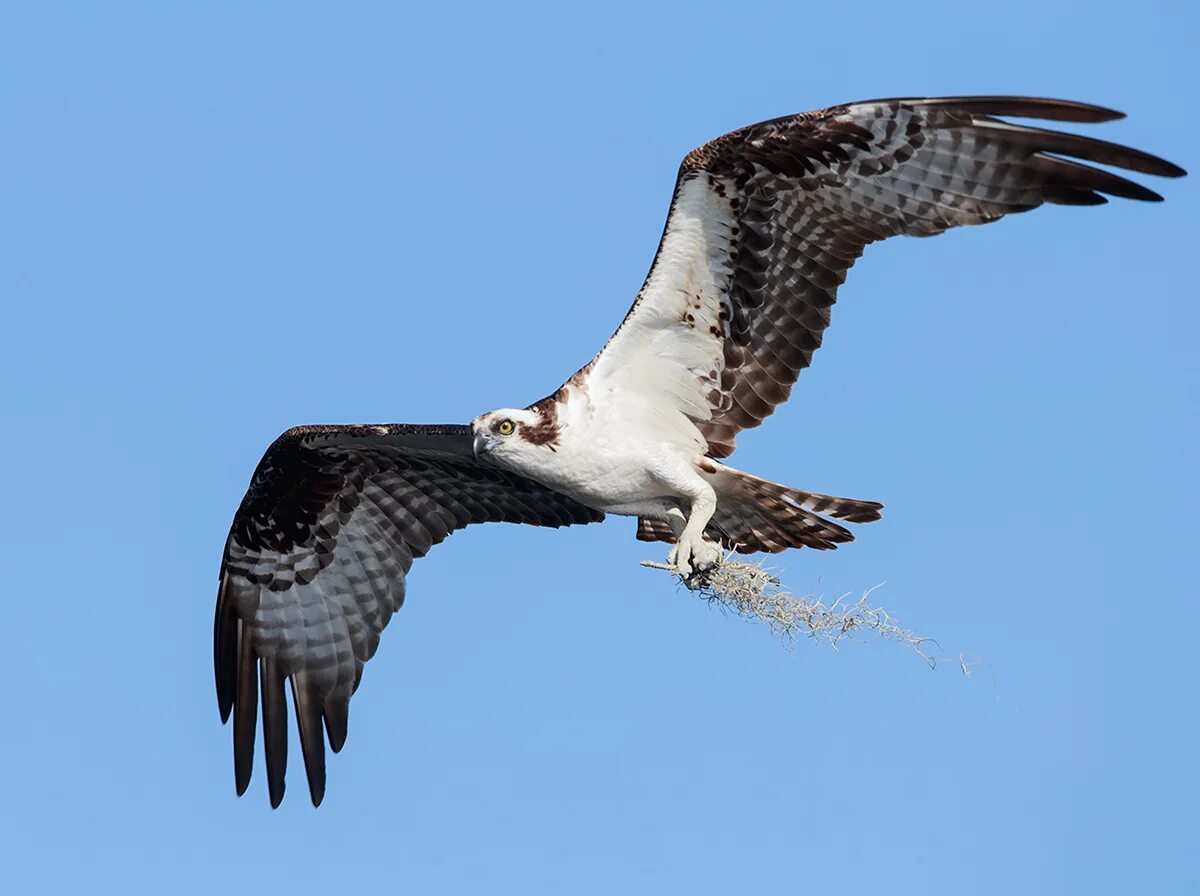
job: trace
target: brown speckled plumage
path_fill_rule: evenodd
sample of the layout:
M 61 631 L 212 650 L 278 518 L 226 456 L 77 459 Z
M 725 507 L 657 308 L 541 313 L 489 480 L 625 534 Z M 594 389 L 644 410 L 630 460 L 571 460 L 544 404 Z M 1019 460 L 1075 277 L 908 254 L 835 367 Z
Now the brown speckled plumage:
M 218 700 L 223 720 L 234 716 L 235 777 L 239 794 L 247 788 L 251 774 L 260 683 L 269 790 L 273 806 L 283 798 L 287 743 L 284 680 L 290 681 L 312 799 L 319 805 L 325 789 L 324 727 L 335 753 L 346 739 L 349 701 L 389 619 L 404 601 L 406 573 L 414 560 L 455 530 L 471 524 L 499 521 L 555 527 L 601 520 L 604 515 L 522 477 L 476 460 L 468 426 L 300 426 L 281 435 L 264 454 L 232 524 L 222 565 L 215 623 L 214 654 Z
M 684 184 L 698 179 L 730 205 L 734 224 L 726 238 L 709 237 L 710 263 L 729 271 L 721 301 L 728 319 L 711 332 L 724 343 L 719 387 L 707 393 L 712 417 L 698 421 L 713 458 L 731 455 L 738 431 L 759 425 L 783 401 L 821 343 L 839 287 L 866 245 L 894 235 L 935 235 L 955 226 L 985 223 L 1047 203 L 1103 204 L 1105 194 L 1141 200 L 1159 200 L 1158 194 L 1114 174 L 1060 157 L 1067 156 L 1161 176 L 1180 176 L 1182 169 L 1146 153 L 1088 138 L 1006 123 L 994 116 L 1005 115 L 1093 123 L 1122 117 L 1112 110 L 1067 101 L 1014 97 L 962 97 L 939 99 L 895 99 L 861 102 L 767 121 L 731 132 L 688 153 L 680 169 L 672 215 Z M 639 294 L 629 315 L 637 314 L 644 295 Z M 670 238 L 672 223 L 669 217 L 663 243 Z

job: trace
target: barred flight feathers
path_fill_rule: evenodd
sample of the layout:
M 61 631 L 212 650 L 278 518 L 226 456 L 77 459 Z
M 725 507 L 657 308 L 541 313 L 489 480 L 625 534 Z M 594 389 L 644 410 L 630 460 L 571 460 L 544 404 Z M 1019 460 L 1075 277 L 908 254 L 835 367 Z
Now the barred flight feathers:
M 349 701 L 389 619 L 405 600 L 405 576 L 413 561 L 458 528 L 475 523 L 499 521 L 554 527 L 599 521 L 604 515 L 523 477 L 476 460 L 469 426 L 364 425 L 299 427 L 282 434 L 263 456 L 234 520 L 223 557 L 215 621 L 214 664 L 221 720 L 234 719 L 235 786 L 243 794 L 250 782 L 260 699 L 270 800 L 275 807 L 283 800 L 288 738 L 285 681 L 289 682 L 312 801 L 319 805 L 325 789 L 325 736 L 336 753 L 346 740 Z
M 823 340 L 839 285 L 868 244 L 896 235 L 930 236 L 960 225 L 982 224 L 1047 203 L 1087 205 L 1104 203 L 1106 195 L 1157 202 L 1159 194 L 1086 161 L 1169 178 L 1185 174 L 1179 166 L 1137 150 L 1089 138 L 1006 122 L 999 115 L 1093 123 L 1123 117 L 1112 109 L 1061 100 L 1015 97 L 872 100 L 771 120 L 731 132 L 690 152 L 682 163 L 664 233 L 653 266 L 627 317 L 602 351 L 575 377 L 582 385 L 615 395 L 655 393 L 695 423 L 712 458 L 731 455 L 739 431 L 759 425 L 783 401 Z
M 705 530 L 705 537 L 739 553 L 780 552 L 789 548 L 807 547 L 827 551 L 855 539 L 850 530 L 824 517 L 860 524 L 881 519 L 883 505 L 877 502 L 818 494 L 775 483 L 705 458 L 697 467 L 718 496 L 717 507 Z M 676 542 L 675 534 L 667 522 L 641 517 L 635 535 L 641 541 Z

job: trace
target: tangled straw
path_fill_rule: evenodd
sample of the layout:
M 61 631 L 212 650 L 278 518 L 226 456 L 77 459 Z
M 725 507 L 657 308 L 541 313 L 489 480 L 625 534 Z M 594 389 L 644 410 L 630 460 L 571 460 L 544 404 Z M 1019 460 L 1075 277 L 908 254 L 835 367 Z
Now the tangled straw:
M 874 587 L 853 602 L 844 594 L 830 603 L 813 596 L 799 597 L 781 590 L 779 580 L 760 565 L 740 562 L 728 555 L 711 570 L 685 577 L 673 566 L 643 560 L 642 566 L 669 571 L 687 588 L 709 603 L 742 618 L 765 624 L 789 646 L 802 637 L 829 644 L 836 650 L 843 641 L 865 632 L 872 632 L 883 639 L 908 645 L 932 667 L 936 667 L 936 659 L 925 651 L 925 645 L 937 643 L 902 626 L 882 607 L 871 605 L 870 597 Z M 970 674 L 961 656 L 959 660 L 965 674 Z

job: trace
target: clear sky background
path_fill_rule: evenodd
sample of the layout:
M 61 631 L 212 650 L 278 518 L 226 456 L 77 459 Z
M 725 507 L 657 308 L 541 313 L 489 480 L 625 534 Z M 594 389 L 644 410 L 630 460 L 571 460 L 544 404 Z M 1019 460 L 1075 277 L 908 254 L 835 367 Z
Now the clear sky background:
M 312 810 L 294 745 L 288 800 L 272 813 L 260 764 L 247 797 L 234 796 L 229 728 L 219 725 L 211 675 L 211 622 L 220 549 L 259 454 L 284 427 L 310 422 L 451 421 L 541 397 L 590 357 L 618 323 L 653 257 L 679 159 L 692 146 L 754 120 L 872 96 L 1007 92 L 1062 96 L 1115 106 L 1130 119 L 1086 131 L 1155 152 L 1195 170 L 1197 5 L 1042 3 L 991 4 L 605 4 L 7 3 L 0 14 L 0 168 L 5 600 L 0 647 L 6 694 L 0 852 L 13 893 L 122 884 L 126 892 L 593 893 L 867 892 L 963 894 L 1197 892 L 1197 408 L 1196 179 L 1149 182 L 1168 202 L 1046 209 L 985 228 L 873 247 L 848 279 L 824 347 L 781 413 L 742 439 L 736 465 L 800 487 L 885 501 L 887 516 L 837 553 L 793 552 L 775 561 L 791 588 L 832 596 L 884 583 L 878 599 L 909 625 L 987 663 L 970 678 L 888 644 L 784 650 L 761 628 L 719 614 L 637 562 L 666 552 L 634 541 L 631 519 L 561 532 L 494 526 L 460 532 L 413 568 L 408 595 L 354 701 L 347 749 L 331 760 L 326 804 Z

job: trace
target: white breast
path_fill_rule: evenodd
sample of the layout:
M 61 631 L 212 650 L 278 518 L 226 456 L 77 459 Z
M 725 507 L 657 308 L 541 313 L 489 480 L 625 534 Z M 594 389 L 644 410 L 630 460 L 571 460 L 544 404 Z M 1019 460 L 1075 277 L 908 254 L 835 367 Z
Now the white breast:
M 672 490 L 663 483 L 663 471 L 684 462 L 690 465 L 703 444 L 694 425 L 671 407 L 662 412 L 625 398 L 617 403 L 568 385 L 567 401 L 560 406 L 559 419 L 561 436 L 551 459 L 546 459 L 545 468 L 538 471 L 537 479 L 589 506 L 609 513 L 631 515 L 659 515 Z

